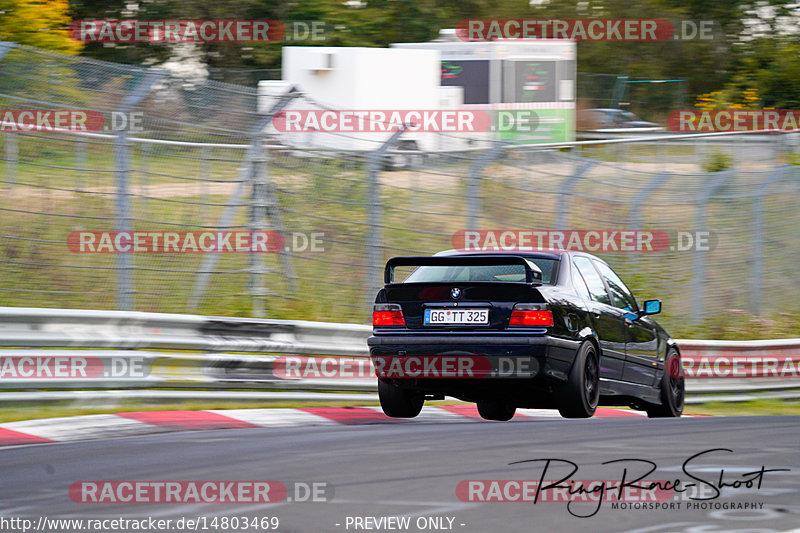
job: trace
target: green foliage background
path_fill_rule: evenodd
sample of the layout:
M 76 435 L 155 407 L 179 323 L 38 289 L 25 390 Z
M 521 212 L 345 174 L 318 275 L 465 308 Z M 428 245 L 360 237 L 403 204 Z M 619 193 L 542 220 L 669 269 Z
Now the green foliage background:
M 763 107 L 794 109 L 800 104 L 800 61 L 800 37 L 794 30 L 800 21 L 800 9 L 788 0 L 745 1 L 741 0 L 587 0 L 215 0 L 144 0 L 132 3 L 128 0 L 62 0 L 55 2 L 37 2 L 33 0 L 0 0 L 0 39 L 80 53 L 87 56 L 117 62 L 149 65 L 162 63 L 174 55 L 174 45 L 86 43 L 82 48 L 58 32 L 66 19 L 269 19 L 285 21 L 324 21 L 327 40 L 297 43 L 307 45 L 382 47 L 394 42 L 416 42 L 434 39 L 442 28 L 452 28 L 464 18 L 657 18 L 673 20 L 714 20 L 714 39 L 709 41 L 673 41 L 649 43 L 582 42 L 578 44 L 578 73 L 600 73 L 650 79 L 684 78 L 688 83 L 688 102 L 695 102 L 697 96 L 719 90 L 738 92 L 755 88 Z M 289 43 L 216 43 L 197 46 L 192 52 L 213 71 L 280 69 L 281 47 Z

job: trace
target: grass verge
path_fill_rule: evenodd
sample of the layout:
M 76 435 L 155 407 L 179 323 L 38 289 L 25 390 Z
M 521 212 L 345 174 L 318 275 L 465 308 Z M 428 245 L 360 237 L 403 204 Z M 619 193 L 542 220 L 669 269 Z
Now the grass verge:
M 687 405 L 684 414 L 719 416 L 755 416 L 778 415 L 800 415 L 800 400 L 761 399 L 744 402 L 729 403 L 717 402 L 709 402 L 701 404 Z

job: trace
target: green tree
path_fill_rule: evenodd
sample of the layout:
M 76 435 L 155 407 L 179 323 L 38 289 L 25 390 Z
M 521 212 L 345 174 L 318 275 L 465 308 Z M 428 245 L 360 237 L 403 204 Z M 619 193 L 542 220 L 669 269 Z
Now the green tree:
M 782 33 L 793 15 L 791 0 L 742 0 L 718 1 L 696 0 L 541 0 L 298 0 L 142 0 L 133 4 L 129 0 L 69 0 L 73 19 L 270 19 L 284 21 L 323 21 L 327 40 L 271 43 L 209 43 L 195 46 L 191 52 L 212 69 L 260 69 L 281 67 L 281 48 L 286 45 L 361 46 L 385 46 L 393 42 L 417 42 L 434 39 L 442 28 L 453 28 L 460 20 L 468 18 L 639 18 L 700 21 L 711 20 L 716 23 L 712 40 L 670 41 L 649 43 L 623 42 L 578 42 L 577 69 L 579 73 L 599 73 L 628 76 L 632 78 L 687 79 L 687 105 L 699 95 L 724 90 L 737 95 L 747 89 L 756 89 L 765 106 L 796 106 L 800 97 L 797 76 L 800 65 L 796 60 L 800 44 L 797 38 Z M 175 56 L 176 45 L 155 43 L 113 44 L 87 43 L 82 54 L 112 61 L 150 65 L 162 63 Z M 757 5 L 765 27 L 757 31 L 744 20 L 754 17 L 753 10 Z M 0 0 L 0 5 L 34 5 L 31 0 Z
M 800 43 L 793 41 L 786 41 L 762 38 L 756 40 L 748 45 L 732 81 L 725 87 L 743 90 L 750 88 L 757 90 L 764 106 L 779 109 L 798 109 L 800 105 L 800 63 L 798 59 L 800 55 Z
M 68 28 L 70 22 L 69 9 L 69 4 L 67 0 L 50 0 L 46 1 L 26 0 L 0 0 L 0 41 L 10 41 L 56 51 L 72 54 L 78 54 L 82 49 L 82 43 L 71 39 Z

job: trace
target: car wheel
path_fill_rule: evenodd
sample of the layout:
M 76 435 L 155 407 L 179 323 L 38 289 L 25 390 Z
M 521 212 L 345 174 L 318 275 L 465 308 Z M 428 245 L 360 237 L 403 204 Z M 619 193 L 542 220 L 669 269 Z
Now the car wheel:
M 662 404 L 649 406 L 646 410 L 649 417 L 653 418 L 664 417 L 680 417 L 683 411 L 685 395 L 685 381 L 682 370 L 680 357 L 675 349 L 673 348 L 668 351 L 665 363 L 665 371 L 662 377 L 660 386 L 661 392 L 660 392 Z
M 378 388 L 380 403 L 383 411 L 387 416 L 397 418 L 411 418 L 415 417 L 420 413 L 424 403 L 424 396 L 414 391 L 396 386 L 390 383 L 378 380 Z
M 477 401 L 477 408 L 481 417 L 487 420 L 504 421 L 510 420 L 515 414 L 516 407 L 505 402 L 494 400 Z
M 561 415 L 566 418 L 589 418 L 594 414 L 599 401 L 599 366 L 598 355 L 593 344 L 587 341 L 582 344 L 577 353 L 567 381 L 561 388 L 558 395 L 558 409 Z

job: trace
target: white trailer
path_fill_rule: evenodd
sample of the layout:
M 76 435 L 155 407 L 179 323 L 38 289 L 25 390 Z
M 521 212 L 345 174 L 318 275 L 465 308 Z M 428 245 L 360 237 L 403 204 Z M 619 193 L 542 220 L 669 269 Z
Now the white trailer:
M 442 30 L 438 40 L 422 43 L 392 43 L 393 48 L 405 50 L 438 50 L 441 54 L 442 86 L 464 87 L 464 104 L 468 107 L 513 112 L 531 112 L 538 117 L 535 129 L 527 132 L 525 128 L 502 130 L 498 121 L 497 138 L 525 143 L 574 141 L 576 86 L 576 43 L 570 40 L 544 39 L 481 41 L 470 42 L 459 40 L 454 30 Z
M 306 96 L 289 104 L 287 111 L 330 109 L 339 110 L 456 110 L 463 104 L 463 89 L 459 87 L 441 87 L 441 53 L 437 50 L 420 49 L 341 47 L 283 47 L 282 81 L 263 81 L 259 83 L 259 108 L 262 112 L 270 109 L 278 97 L 294 86 Z M 267 131 L 289 146 L 338 150 L 376 150 L 391 136 L 392 132 L 376 131 L 328 131 L 303 128 L 307 131 L 281 132 L 273 126 Z M 410 131 L 402 134 L 398 148 L 431 151 L 459 149 L 486 137 L 485 133 L 475 134 L 473 140 L 463 134 L 416 132 Z

